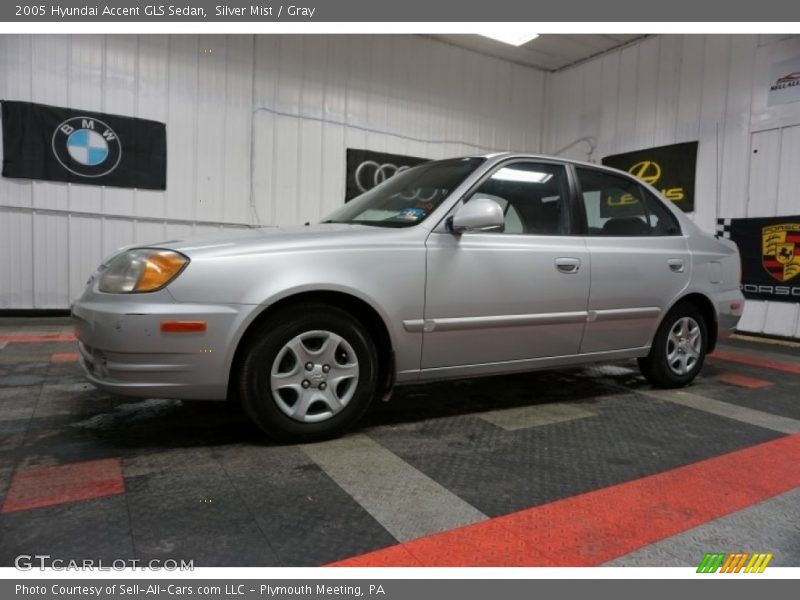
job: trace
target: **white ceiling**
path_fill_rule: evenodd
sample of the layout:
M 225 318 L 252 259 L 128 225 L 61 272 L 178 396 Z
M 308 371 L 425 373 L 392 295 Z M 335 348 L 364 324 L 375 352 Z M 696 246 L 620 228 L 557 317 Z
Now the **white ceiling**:
M 644 36 L 640 35 L 606 34 L 544 34 L 522 46 L 516 47 L 474 34 L 447 34 L 430 36 L 435 39 L 495 57 L 549 71 L 557 70 L 626 44 Z

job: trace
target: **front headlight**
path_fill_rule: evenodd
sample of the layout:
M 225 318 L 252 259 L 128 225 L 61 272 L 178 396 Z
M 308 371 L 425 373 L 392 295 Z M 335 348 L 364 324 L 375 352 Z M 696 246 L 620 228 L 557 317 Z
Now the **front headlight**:
M 157 291 L 165 286 L 181 272 L 190 261 L 187 257 L 175 251 L 145 248 L 128 250 L 120 254 L 107 263 L 99 274 L 99 291 L 107 293 L 137 293 Z

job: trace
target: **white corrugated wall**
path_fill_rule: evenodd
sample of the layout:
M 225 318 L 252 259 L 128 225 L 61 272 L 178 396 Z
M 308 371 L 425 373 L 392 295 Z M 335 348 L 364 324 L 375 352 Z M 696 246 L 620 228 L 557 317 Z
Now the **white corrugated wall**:
M 0 98 L 40 102 L 155 119 L 168 123 L 168 191 L 161 192 L 0 179 L 0 308 L 66 308 L 101 258 L 120 246 L 182 237 L 240 225 L 301 223 L 316 220 L 343 201 L 346 147 L 359 147 L 436 158 L 492 149 L 512 149 L 552 152 L 583 136 L 595 136 L 599 146 L 592 157 L 699 138 L 696 222 L 711 231 L 717 218 L 799 213 L 796 160 L 800 153 L 800 104 L 766 107 L 766 90 L 772 57 L 800 53 L 800 39 L 786 36 L 656 36 L 551 75 L 417 36 L 118 36 L 0 36 Z M 748 302 L 741 325 L 744 330 L 800 337 L 800 304 Z M 577 145 L 566 155 L 586 159 L 586 145 Z
M 552 152 L 582 136 L 593 136 L 598 143 L 592 159 L 599 162 L 602 156 L 673 143 L 699 140 L 694 219 L 705 230 L 714 231 L 717 218 L 793 215 L 800 214 L 800 103 L 767 107 L 771 61 L 800 55 L 799 36 L 716 35 L 667 35 L 648 38 L 616 51 L 548 76 L 543 151 Z M 747 301 L 740 328 L 746 331 L 800 337 L 800 304 L 758 301 Z M 586 145 L 578 145 L 565 155 L 586 160 Z
M 256 36 L 238 35 L 102 36 L 0 35 L 0 99 L 31 101 L 166 121 L 168 142 L 168 190 L 159 192 L 0 178 L 0 308 L 64 308 L 79 294 L 87 277 L 103 257 L 122 245 L 171 239 L 242 225 L 299 223 L 316 220 L 343 202 L 346 147 L 357 147 L 435 158 L 496 149 L 541 150 L 545 73 L 418 36 Z

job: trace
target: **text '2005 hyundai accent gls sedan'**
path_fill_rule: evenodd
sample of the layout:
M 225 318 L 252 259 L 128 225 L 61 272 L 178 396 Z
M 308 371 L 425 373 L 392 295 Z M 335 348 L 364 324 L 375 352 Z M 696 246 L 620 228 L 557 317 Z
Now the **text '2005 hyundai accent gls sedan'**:
M 309 441 L 342 434 L 361 417 L 374 397 L 387 395 L 394 385 L 496 374 L 637 357 L 642 373 L 654 386 L 685 386 L 695 378 L 718 337 L 731 331 L 741 314 L 740 263 L 736 245 L 706 234 L 651 187 L 622 172 L 594 165 L 530 155 L 499 154 L 429 162 L 402 172 L 341 207 L 319 224 L 303 227 L 250 229 L 213 239 L 168 242 L 124 250 L 102 263 L 73 307 L 82 364 L 91 383 L 113 393 L 149 397 L 221 400 L 236 394 L 255 424 L 276 439 Z

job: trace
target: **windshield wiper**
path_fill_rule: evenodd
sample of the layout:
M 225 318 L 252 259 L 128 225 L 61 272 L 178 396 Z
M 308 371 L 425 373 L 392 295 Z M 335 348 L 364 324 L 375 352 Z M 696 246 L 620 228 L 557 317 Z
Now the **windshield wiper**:
M 384 221 L 352 221 L 349 223 L 355 224 L 387 228 L 400 228 L 407 227 L 409 223 L 394 221 L 382 220 Z
M 355 220 L 343 221 L 327 220 L 320 223 L 323 224 L 352 224 L 370 226 L 374 227 L 395 228 L 405 227 L 409 224 L 402 222 L 371 221 L 365 220 Z

